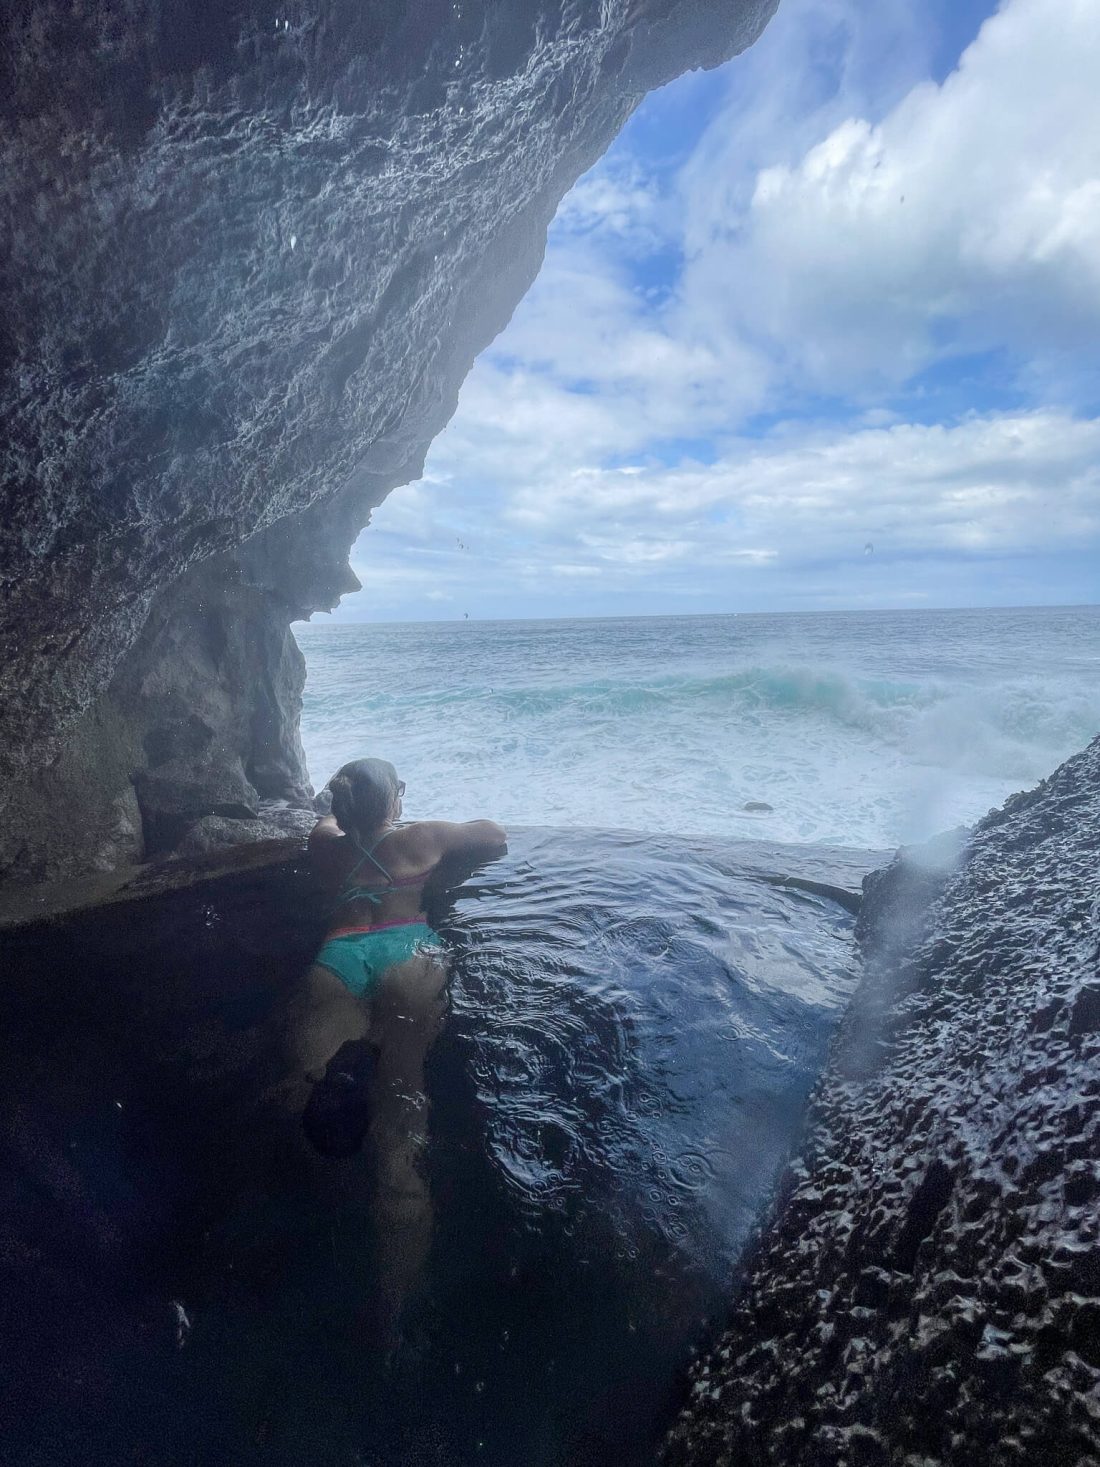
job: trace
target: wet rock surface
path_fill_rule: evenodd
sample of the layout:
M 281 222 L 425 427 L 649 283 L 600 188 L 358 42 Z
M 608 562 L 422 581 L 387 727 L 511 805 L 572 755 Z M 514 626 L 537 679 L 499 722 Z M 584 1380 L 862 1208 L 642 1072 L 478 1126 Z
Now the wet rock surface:
M 252 819 L 228 818 L 217 815 L 207 815 L 195 821 L 176 845 L 174 853 L 177 858 L 189 858 L 204 855 L 232 847 L 296 836 L 302 839 L 307 837 L 315 821 L 312 811 L 291 808 L 279 809 L 260 809 Z
M 271 588 L 278 572 L 262 535 L 250 544 L 248 567 L 241 556 L 207 562 L 157 598 L 141 635 L 114 675 L 106 693 L 83 715 L 54 763 L 9 786 L 7 805 L 0 818 L 0 880 L 8 884 L 49 881 L 158 856 L 177 848 L 197 822 L 209 817 L 237 821 L 236 842 L 265 837 L 254 828 L 258 813 L 275 804 L 309 812 L 310 792 L 297 728 L 305 664 L 288 626 L 296 589 L 304 597 L 311 587 L 286 575 L 278 596 Z
M 770 0 L 436 0 L 364 5 L 357 0 L 234 0 L 217 7 L 24 0 L 10 8 L 0 66 L 0 192 L 4 228 L 0 403 L 6 427 L 0 467 L 0 801 L 9 802 L 0 866 L 9 879 L 48 879 L 122 854 L 107 837 L 131 777 L 180 744 L 200 784 L 238 767 L 261 799 L 307 797 L 295 717 L 302 672 L 287 625 L 354 588 L 347 549 L 387 491 L 418 476 L 428 444 L 450 418 L 471 361 L 504 325 L 540 265 L 547 226 L 563 194 L 606 147 L 645 92 L 692 66 L 716 64 L 753 41 L 773 8 Z
M 1014 797 L 977 827 L 953 875 L 901 863 L 869 880 L 860 925 L 868 967 L 813 1103 L 806 1146 L 782 1183 L 776 1214 L 762 1235 L 743 1280 L 730 1328 L 692 1373 L 688 1401 L 666 1442 L 668 1467 L 722 1464 L 1021 1463 L 1086 1467 L 1100 1458 L 1100 739 L 1033 791 Z

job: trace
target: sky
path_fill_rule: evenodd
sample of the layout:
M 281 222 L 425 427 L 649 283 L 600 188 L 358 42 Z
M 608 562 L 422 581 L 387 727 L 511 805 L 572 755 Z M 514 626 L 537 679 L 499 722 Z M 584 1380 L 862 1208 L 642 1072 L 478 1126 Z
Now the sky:
M 455 418 L 431 448 L 422 480 L 390 495 L 356 545 L 351 560 L 364 588 L 341 603 L 338 622 L 1087 603 L 1100 594 L 1100 0 L 1009 0 L 999 8 L 955 0 L 784 0 L 753 49 L 714 72 L 690 74 L 647 98 L 606 156 L 561 203 L 538 280 L 464 384 Z

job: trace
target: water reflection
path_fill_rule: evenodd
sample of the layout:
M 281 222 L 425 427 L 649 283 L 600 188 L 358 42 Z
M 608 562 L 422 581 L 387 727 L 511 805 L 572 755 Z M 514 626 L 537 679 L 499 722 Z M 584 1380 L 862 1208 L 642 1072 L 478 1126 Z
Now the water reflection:
M 188 894 L 100 911 L 89 924 L 29 931 L 6 946 L 4 1077 L 19 1097 L 4 1178 L 12 1237 L 27 1244 L 7 1257 L 5 1317 L 20 1321 L 19 1426 L 5 1437 L 5 1461 L 189 1462 L 198 1467 L 314 1467 L 642 1465 L 701 1321 L 722 1308 L 739 1251 L 788 1146 L 853 976 L 849 913 L 821 897 L 768 885 L 761 874 L 788 872 L 851 887 L 873 861 L 856 855 L 594 832 L 530 830 L 513 834 L 511 855 L 465 884 L 435 920 L 456 949 L 448 1015 L 426 1066 L 430 1115 L 425 1177 L 436 1218 L 429 1255 L 392 1359 L 379 1331 L 378 1190 L 368 1154 L 335 1163 L 308 1151 L 297 1120 L 266 1098 L 279 1092 L 279 996 L 317 947 L 291 872 L 217 883 L 204 909 Z
M 436 1238 L 412 1354 L 393 1383 L 386 1418 L 404 1422 L 401 1451 L 436 1451 L 440 1462 L 564 1464 L 649 1462 L 654 1431 L 701 1324 L 721 1305 L 737 1256 L 793 1135 L 830 1031 L 853 981 L 849 915 L 827 902 L 762 885 L 748 860 L 767 860 L 766 851 L 611 834 L 523 832 L 507 860 L 461 892 L 444 926 L 457 951 L 448 1024 L 430 1062 L 433 1103 L 432 1184 L 438 1200 Z M 856 881 L 859 860 L 829 854 L 833 881 Z M 423 1401 L 441 1406 L 426 1423 Z

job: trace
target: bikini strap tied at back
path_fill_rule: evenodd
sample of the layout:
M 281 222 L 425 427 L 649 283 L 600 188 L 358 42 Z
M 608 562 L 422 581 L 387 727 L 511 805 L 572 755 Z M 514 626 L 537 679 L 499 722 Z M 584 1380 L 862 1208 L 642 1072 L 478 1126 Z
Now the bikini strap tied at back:
M 392 884 L 393 879 L 388 871 L 374 855 L 374 851 L 389 832 L 387 831 L 366 849 L 353 837 L 357 849 L 360 853 L 360 859 L 349 875 L 354 875 L 365 860 L 369 860 L 387 881 Z
M 356 900 L 365 900 L 380 906 L 383 892 L 421 885 L 432 872 L 434 865 L 421 872 L 405 878 L 394 878 L 375 856 L 373 852 L 390 831 L 386 831 L 370 847 L 364 848 L 355 836 L 351 836 L 356 849 L 360 852 L 360 858 L 349 872 L 342 889 L 336 900 L 337 905 Z M 364 862 L 369 860 L 386 882 L 385 888 L 356 886 L 351 883 Z
M 373 853 L 378 844 L 385 838 L 386 832 L 368 848 L 364 848 L 353 834 L 351 838 L 361 856 L 348 873 L 342 889 L 336 899 L 337 904 L 357 900 L 367 900 L 377 905 L 381 904 L 381 893 L 380 889 L 353 885 L 353 879 L 366 860 L 370 861 L 386 881 L 388 888 L 393 886 L 393 880 L 390 874 Z

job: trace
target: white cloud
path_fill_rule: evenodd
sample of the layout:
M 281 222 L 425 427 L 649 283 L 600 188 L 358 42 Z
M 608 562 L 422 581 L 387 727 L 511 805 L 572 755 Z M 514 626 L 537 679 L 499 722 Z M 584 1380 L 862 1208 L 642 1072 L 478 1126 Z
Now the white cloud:
M 897 423 L 888 426 L 784 431 L 765 441 L 743 440 L 716 463 L 553 470 L 522 486 L 499 484 L 480 514 L 484 521 L 514 527 L 483 536 L 465 561 L 445 524 L 450 490 L 435 488 L 438 551 L 411 557 L 384 537 L 363 542 L 373 561 L 362 568 L 363 578 L 391 595 L 403 582 L 410 595 L 423 595 L 429 587 L 492 586 L 499 592 L 590 582 L 608 597 L 643 590 L 656 576 L 667 595 L 719 598 L 734 586 L 750 597 L 774 590 L 856 605 L 864 598 L 895 605 L 928 598 L 925 562 L 929 556 L 967 560 L 1043 555 L 1100 545 L 1100 422 L 1049 411 L 968 418 L 952 426 Z M 401 491 L 376 513 L 383 524 Z
M 564 199 L 553 224 L 557 238 L 567 235 L 597 235 L 614 238 L 633 253 L 646 254 L 674 242 L 675 232 L 667 216 L 658 182 L 634 159 L 627 158 L 593 170 L 582 178 Z
M 551 564 L 550 569 L 553 575 L 564 578 L 584 578 L 599 577 L 601 573 L 599 566 L 576 564 L 577 563 L 559 564 Z
M 685 178 L 689 259 L 682 286 L 684 332 L 706 341 L 749 340 L 763 346 L 786 383 L 834 393 L 900 384 L 939 357 L 961 350 L 1005 349 L 1024 356 L 1091 349 L 1100 323 L 1100 11 L 1094 0 L 1068 0 L 1054 12 L 1043 0 L 1013 0 L 989 20 L 941 87 L 928 82 L 915 86 L 877 124 L 859 114 L 842 121 L 793 162 L 782 161 L 759 171 L 741 213 L 714 211 L 713 189 L 697 167 Z M 741 179 L 737 132 L 727 129 L 725 153 L 706 148 L 709 169 Z M 711 130 L 721 136 L 721 116 Z
M 667 305 L 657 304 L 631 280 L 629 262 L 605 241 L 565 237 L 551 251 L 541 274 L 497 350 L 477 368 L 463 391 L 462 414 L 465 421 L 484 413 L 483 398 L 509 396 L 507 419 L 522 432 L 524 424 L 515 416 L 529 405 L 550 418 L 539 430 L 575 441 L 575 432 L 597 433 L 592 445 L 604 452 L 623 452 L 650 441 L 717 431 L 762 405 L 766 374 L 756 350 L 732 340 L 717 343 L 680 328 Z M 487 393 L 481 385 L 493 381 Z
M 967 419 L 953 427 L 905 424 L 847 432 L 809 433 L 802 440 L 739 444 L 737 452 L 710 466 L 688 465 L 628 474 L 613 469 L 571 474 L 512 492 L 503 508 L 566 537 L 604 563 L 624 566 L 679 558 L 703 565 L 730 558 L 788 562 L 858 555 L 870 539 L 881 556 L 928 549 L 1003 553 L 1056 548 L 1100 539 L 1100 422 L 1047 412 Z
M 466 381 L 455 420 L 433 448 L 423 483 L 390 496 L 360 548 L 364 608 L 402 616 L 446 595 L 497 614 L 629 608 L 661 610 L 661 603 L 898 605 L 931 600 L 957 567 L 952 599 L 987 600 L 976 568 L 1100 550 L 1100 433 L 1084 383 L 1100 320 L 1100 4 L 1068 0 L 1054 20 L 1039 0 L 1012 0 L 988 22 L 942 85 L 929 82 L 930 9 L 902 0 L 787 0 L 761 42 L 728 69 L 728 94 L 684 163 L 619 152 L 580 182 L 561 208 L 542 273 L 507 330 Z M 1017 375 L 1012 410 L 980 411 L 982 381 L 907 389 L 914 374 L 965 349 L 999 350 Z M 998 595 L 1030 600 L 1036 587 L 1021 568 Z M 808 403 L 807 392 L 832 400 L 831 421 L 810 421 Z M 1047 600 L 1063 594 L 1047 564 Z M 779 421 L 761 438 L 759 413 Z

